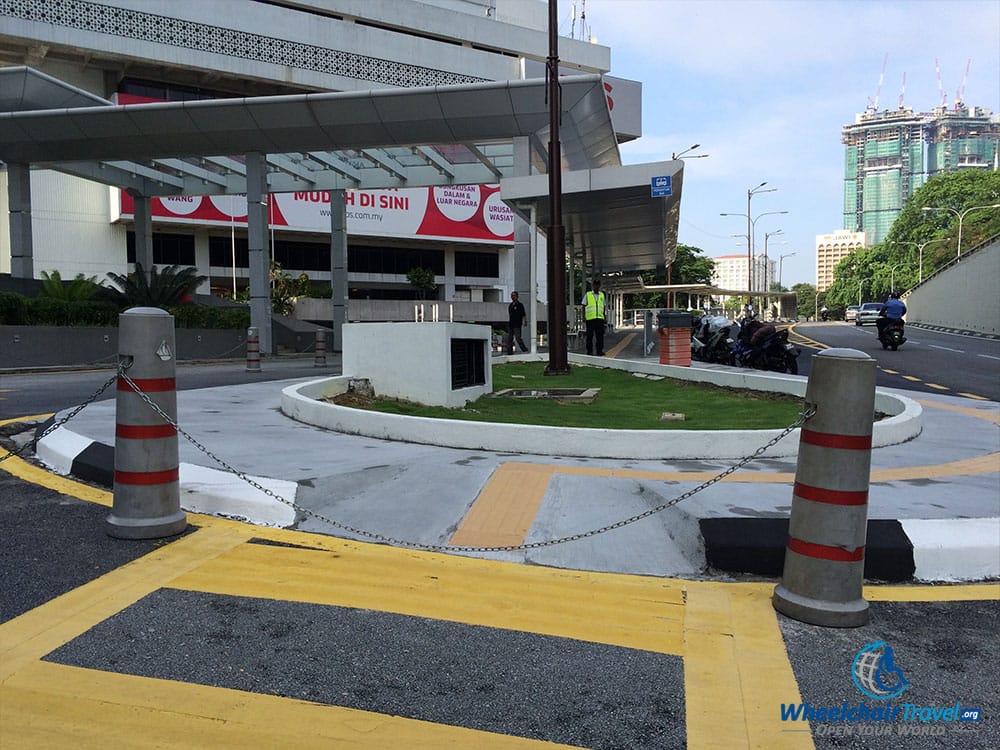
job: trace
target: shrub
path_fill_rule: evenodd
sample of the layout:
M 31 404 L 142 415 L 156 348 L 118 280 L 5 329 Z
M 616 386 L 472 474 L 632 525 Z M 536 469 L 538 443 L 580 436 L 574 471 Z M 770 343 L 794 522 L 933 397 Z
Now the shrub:
M 27 298 L 19 294 L 8 292 L 0 292 L 0 324 L 7 325 L 23 325 L 27 323 L 28 314 L 27 309 Z

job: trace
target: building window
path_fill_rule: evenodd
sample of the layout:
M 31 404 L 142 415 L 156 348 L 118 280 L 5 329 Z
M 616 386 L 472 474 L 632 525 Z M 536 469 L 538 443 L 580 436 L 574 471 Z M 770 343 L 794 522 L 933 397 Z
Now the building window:
M 499 278 L 499 257 L 497 253 L 483 252 L 455 252 L 455 276 L 465 277 Z
M 219 236 L 209 236 L 209 265 L 215 267 L 224 267 L 229 268 L 235 265 L 238 268 L 249 268 L 249 262 L 248 239 L 238 237 L 234 238 Z M 233 257 L 233 250 L 235 246 L 235 264 Z
M 384 274 L 405 276 L 409 271 L 415 268 L 429 269 L 437 275 L 445 275 L 444 251 L 434 249 L 419 249 L 361 245 L 363 246 L 348 246 L 348 270 L 353 273 Z
M 159 233 L 154 232 L 152 236 L 153 254 L 153 263 L 160 265 L 196 266 L 194 235 Z M 128 231 L 126 237 L 127 261 L 133 264 L 136 260 L 136 239 L 134 231 Z

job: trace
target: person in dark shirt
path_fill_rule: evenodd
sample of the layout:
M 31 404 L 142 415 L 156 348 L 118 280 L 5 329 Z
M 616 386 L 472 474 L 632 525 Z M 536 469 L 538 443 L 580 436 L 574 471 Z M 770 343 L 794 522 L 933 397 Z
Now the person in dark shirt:
M 518 298 L 518 292 L 514 291 L 511 294 L 511 301 L 508 307 L 509 321 L 509 336 L 508 334 L 506 353 L 509 355 L 513 354 L 513 347 L 516 340 L 522 352 L 526 352 L 528 349 L 525 344 L 522 337 L 522 328 L 526 319 L 526 312 L 524 307 Z
M 876 321 L 878 336 L 881 338 L 884 328 L 894 321 L 901 321 L 905 315 L 907 310 L 905 305 L 901 300 L 898 292 L 892 291 L 889 297 L 883 307 Z

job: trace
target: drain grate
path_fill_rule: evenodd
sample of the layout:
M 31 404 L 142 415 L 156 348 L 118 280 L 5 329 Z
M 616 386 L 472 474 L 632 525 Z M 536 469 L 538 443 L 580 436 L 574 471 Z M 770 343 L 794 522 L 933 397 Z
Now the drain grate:
M 552 389 L 504 389 L 491 394 L 492 397 L 520 398 L 525 399 L 549 399 L 567 403 L 592 403 L 600 393 L 601 388 L 554 388 Z

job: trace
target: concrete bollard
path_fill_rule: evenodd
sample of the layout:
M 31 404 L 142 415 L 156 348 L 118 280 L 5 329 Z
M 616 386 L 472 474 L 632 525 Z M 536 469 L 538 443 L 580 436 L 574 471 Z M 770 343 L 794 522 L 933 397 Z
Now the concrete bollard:
M 259 333 L 257 327 L 249 327 L 247 330 L 247 349 L 246 372 L 261 372 L 259 341 Z
M 315 346 L 314 367 L 324 367 L 327 365 L 326 356 L 326 333 L 322 330 L 317 330 L 315 334 Z
M 817 410 L 801 431 L 782 582 L 775 588 L 772 603 L 776 610 L 802 622 L 831 627 L 858 627 L 869 621 L 868 604 L 862 597 L 875 390 L 876 362 L 863 352 L 850 349 L 830 349 L 813 356 L 805 397 L 806 405 Z
M 179 506 L 179 468 L 176 423 L 175 337 L 173 316 L 158 308 L 139 307 L 127 310 L 119 316 L 119 363 L 132 362 L 126 373 L 144 395 L 165 413 L 170 421 L 164 420 L 120 374 L 117 385 L 113 507 L 106 521 L 106 532 L 113 537 L 129 539 L 152 539 L 180 534 L 186 527 L 186 516 Z

